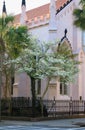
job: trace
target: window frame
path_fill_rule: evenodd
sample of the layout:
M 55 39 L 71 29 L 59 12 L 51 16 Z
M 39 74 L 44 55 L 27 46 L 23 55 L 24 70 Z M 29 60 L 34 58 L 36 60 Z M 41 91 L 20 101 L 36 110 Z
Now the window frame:
M 60 95 L 68 95 L 68 89 L 66 84 L 65 83 L 61 83 L 60 81 Z

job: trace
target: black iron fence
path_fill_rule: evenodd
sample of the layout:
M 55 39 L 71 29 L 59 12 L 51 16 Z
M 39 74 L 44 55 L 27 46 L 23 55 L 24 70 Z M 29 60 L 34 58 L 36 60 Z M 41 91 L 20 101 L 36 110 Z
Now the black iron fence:
M 81 100 L 43 100 L 42 103 L 43 110 L 43 114 L 44 116 L 55 117 L 61 115 L 68 115 L 81 114 L 85 114 L 85 101 L 83 100 L 79 101 Z M 2 99 L 1 104 L 2 104 L 1 107 L 1 111 L 2 115 L 7 116 L 11 115 L 12 116 L 32 116 L 32 102 L 30 98 L 19 97 L 17 98 L 11 98 L 11 100 L 7 99 Z M 42 114 L 41 102 L 40 100 L 36 100 L 36 107 L 35 107 L 36 109 L 35 110 L 36 116 L 41 116 Z
M 81 114 L 85 114 L 85 101 L 73 100 L 53 100 L 55 101 L 51 100 L 52 101 L 47 100 L 49 101 L 44 101 L 45 106 L 46 105 L 48 113 L 49 116 L 53 116 L 66 115 Z

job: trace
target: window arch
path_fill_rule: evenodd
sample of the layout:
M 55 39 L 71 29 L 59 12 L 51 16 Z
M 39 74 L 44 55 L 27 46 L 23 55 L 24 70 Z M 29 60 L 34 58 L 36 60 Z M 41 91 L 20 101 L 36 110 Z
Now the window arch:
M 63 40 L 61 43 L 59 43 L 57 50 L 58 53 L 63 55 L 64 56 L 68 58 L 69 56 L 71 59 L 72 55 L 72 49 L 70 44 L 66 38 L 64 39 Z M 68 87 L 65 81 L 61 76 L 60 79 L 60 89 L 59 89 L 60 91 L 60 95 L 68 95 Z
M 58 44 L 57 51 L 61 53 L 62 54 L 66 55 L 69 54 L 67 55 L 72 54 L 72 49 L 71 45 L 67 39 L 65 38 L 63 41 Z

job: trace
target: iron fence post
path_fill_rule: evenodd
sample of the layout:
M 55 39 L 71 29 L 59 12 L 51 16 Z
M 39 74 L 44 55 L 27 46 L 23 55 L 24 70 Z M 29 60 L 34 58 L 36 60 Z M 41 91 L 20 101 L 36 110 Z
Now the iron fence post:
M 71 97 L 69 104 L 69 115 L 72 115 L 73 114 L 73 110 L 72 105 L 73 107 L 72 103 L 73 105 L 72 100 L 72 99 Z

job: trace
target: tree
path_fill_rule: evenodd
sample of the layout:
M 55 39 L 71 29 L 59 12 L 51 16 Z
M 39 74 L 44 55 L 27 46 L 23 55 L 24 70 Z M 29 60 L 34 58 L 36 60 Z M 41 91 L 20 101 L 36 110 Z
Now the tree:
M 28 46 L 29 40 L 30 38 L 28 36 L 28 31 L 27 27 L 23 26 L 14 27 L 13 20 L 14 22 L 14 17 L 12 16 L 7 16 L 3 17 L 0 17 L 0 71 L 1 69 L 0 76 L 0 87 L 3 86 L 3 95 L 5 99 L 6 100 L 8 101 L 9 113 L 10 114 L 12 109 L 11 108 L 11 96 L 13 89 L 12 89 L 13 87 L 15 71 L 15 65 L 11 63 L 10 65 L 6 64 L 8 60 L 10 60 L 14 59 L 18 57 L 20 52 L 27 46 Z
M 14 27 L 13 23 L 14 19 L 14 17 L 12 16 L 6 16 L 5 18 L 1 17 L 0 20 L 0 47 L 1 55 L 2 59 L 0 59 L 4 61 L 2 61 L 3 65 L 2 66 L 3 76 L 5 79 L 4 93 L 4 97 L 7 98 L 7 97 L 11 97 L 11 93 L 12 91 L 11 89 L 14 81 L 14 77 L 15 69 L 14 64 L 9 65 L 5 64 L 7 60 L 11 60 L 17 57 L 22 50 L 23 49 L 27 46 L 29 42 L 28 31 L 27 27 L 23 26 Z
M 75 17 L 74 23 L 75 25 L 83 30 L 85 30 L 85 0 L 80 0 L 80 4 L 81 8 L 74 9 L 73 14 Z
M 12 24 L 13 20 L 13 17 L 11 16 L 9 16 L 5 18 L 4 17 L 0 17 L 0 55 L 1 57 L 0 58 L 1 62 L 0 63 L 2 64 L 4 60 L 4 56 L 6 55 L 4 55 L 5 53 L 6 48 L 5 45 L 5 36 L 6 32 L 8 29 L 8 25 L 11 21 Z M 3 65 L 0 66 L 0 68 L 2 69 L 1 72 L 3 69 Z M 2 79 L 2 75 L 1 78 Z M 0 81 L 2 82 L 2 80 Z
M 62 77 L 62 79 L 66 78 L 66 81 L 71 82 L 73 78 L 73 77 L 78 71 L 75 67 L 75 62 L 73 62 L 73 60 L 68 58 L 67 60 L 65 56 L 66 55 L 60 55 L 57 51 L 57 53 L 55 52 L 51 52 L 52 45 L 53 46 L 55 45 L 52 43 L 43 43 L 43 44 L 38 42 L 38 40 L 31 38 L 30 44 L 29 48 L 24 49 L 24 50 L 17 59 L 12 61 L 12 62 L 17 64 L 18 66 L 18 70 L 22 72 L 22 71 L 26 72 L 29 77 L 30 77 L 31 81 L 31 85 L 32 99 L 32 107 L 33 115 L 34 117 L 35 105 L 36 98 L 35 91 L 35 83 L 36 79 L 42 79 L 48 77 L 49 79 L 49 80 L 53 77 Z M 58 55 L 56 54 L 58 53 Z
M 5 53 L 7 54 L 7 59 L 5 57 L 5 61 L 8 60 L 10 60 L 14 59 L 18 57 L 20 52 L 25 48 L 26 48 L 27 45 L 28 47 L 29 40 L 30 38 L 28 36 L 28 32 L 27 27 L 23 26 L 19 26 L 17 27 L 11 26 L 7 31 L 5 37 L 6 45 L 6 49 Z M 6 71 L 5 72 L 11 75 L 8 77 L 12 80 L 10 80 L 10 85 L 8 85 L 9 87 L 10 93 L 11 95 L 11 91 L 13 93 L 12 91 L 14 90 L 10 90 L 12 87 L 14 86 L 12 86 L 14 82 L 15 69 L 15 65 L 14 64 L 10 64 L 10 66 L 8 65 L 7 67 L 7 64 L 3 64 L 3 68 L 5 65 L 5 69 L 10 69 Z M 5 88 L 7 88 L 6 86 Z M 7 91 L 6 92 L 7 94 Z

